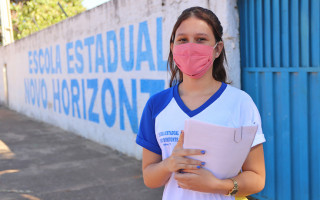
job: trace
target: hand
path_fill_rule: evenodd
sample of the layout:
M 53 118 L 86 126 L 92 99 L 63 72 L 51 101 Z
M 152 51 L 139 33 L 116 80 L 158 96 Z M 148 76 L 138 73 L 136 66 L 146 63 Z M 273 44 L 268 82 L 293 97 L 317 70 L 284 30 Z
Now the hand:
M 217 178 L 209 171 L 203 168 L 195 170 L 183 170 L 184 173 L 175 173 L 174 177 L 178 184 L 181 188 L 186 189 L 202 192 L 211 193 L 225 193 L 222 187 L 222 180 L 221 180 Z
M 168 171 L 172 172 L 176 172 L 180 170 L 181 169 L 198 169 L 202 167 L 200 166 L 205 164 L 199 160 L 195 160 L 190 158 L 186 158 L 185 156 L 198 155 L 202 155 L 206 152 L 205 151 L 197 149 L 183 149 L 184 136 L 184 132 L 182 131 L 181 133 L 178 141 L 172 152 L 171 156 L 164 160 L 163 163 L 168 170 Z

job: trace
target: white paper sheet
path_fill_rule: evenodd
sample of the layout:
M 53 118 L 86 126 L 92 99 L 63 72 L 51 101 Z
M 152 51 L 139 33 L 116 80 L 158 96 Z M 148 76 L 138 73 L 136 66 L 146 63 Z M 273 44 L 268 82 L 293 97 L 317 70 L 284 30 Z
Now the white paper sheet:
M 236 128 L 224 127 L 198 121 L 193 119 L 190 119 L 185 121 L 184 149 L 201 149 L 207 152 L 203 155 L 192 156 L 191 158 L 206 162 L 204 167 L 212 172 L 217 178 L 222 179 L 230 178 L 236 176 L 239 172 L 250 150 L 258 127 L 256 126 L 248 126 Z

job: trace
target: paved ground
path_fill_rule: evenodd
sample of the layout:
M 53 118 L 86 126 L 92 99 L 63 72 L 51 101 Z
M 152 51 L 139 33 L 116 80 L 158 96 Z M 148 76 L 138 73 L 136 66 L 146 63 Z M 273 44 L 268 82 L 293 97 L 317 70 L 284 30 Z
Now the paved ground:
M 112 200 L 156 200 L 161 199 L 162 189 L 151 190 L 144 186 L 141 173 L 141 162 L 120 153 L 71 133 L 50 125 L 36 121 L 0 106 L 0 200 Z

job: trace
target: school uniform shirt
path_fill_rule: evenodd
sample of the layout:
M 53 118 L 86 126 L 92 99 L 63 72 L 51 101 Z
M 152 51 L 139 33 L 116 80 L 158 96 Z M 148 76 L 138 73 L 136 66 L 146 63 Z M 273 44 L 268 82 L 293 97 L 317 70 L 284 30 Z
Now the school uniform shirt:
M 229 85 L 222 83 L 221 87 L 205 103 L 195 110 L 190 110 L 183 102 L 178 93 L 178 84 L 152 96 L 148 101 L 144 109 L 141 120 L 138 134 L 136 140 L 137 144 L 157 154 L 161 155 L 163 160 L 169 157 L 179 138 L 180 133 L 184 128 L 185 120 L 192 118 L 198 120 L 208 123 L 223 126 L 235 128 L 243 126 L 259 125 L 252 146 L 252 147 L 266 141 L 261 126 L 261 119 L 256 106 L 250 96 L 243 91 Z M 163 196 L 163 200 L 207 200 L 234 199 L 234 197 L 221 194 L 206 193 L 183 189 L 179 187 L 173 173 L 165 186 Z

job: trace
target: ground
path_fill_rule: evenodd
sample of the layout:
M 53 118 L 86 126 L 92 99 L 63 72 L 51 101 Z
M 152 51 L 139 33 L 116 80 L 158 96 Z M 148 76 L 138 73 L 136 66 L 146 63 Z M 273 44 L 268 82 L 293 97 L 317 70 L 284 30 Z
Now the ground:
M 126 156 L 105 146 L 96 143 L 51 125 L 34 120 L 18 113 L 10 110 L 2 106 L 0 109 L 0 200 L 113 200 L 160 200 L 162 195 L 162 188 L 156 189 L 150 189 L 144 186 L 142 178 L 141 167 L 141 161 Z

